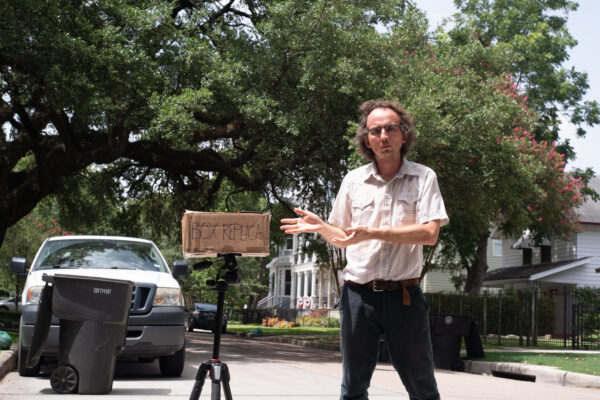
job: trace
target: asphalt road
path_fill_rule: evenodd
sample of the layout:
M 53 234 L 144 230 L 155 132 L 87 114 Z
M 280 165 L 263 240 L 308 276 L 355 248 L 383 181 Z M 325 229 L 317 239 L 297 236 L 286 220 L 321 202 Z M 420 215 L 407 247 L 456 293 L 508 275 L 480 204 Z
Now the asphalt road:
M 340 354 L 336 351 L 302 347 L 224 334 L 220 353 L 222 361 L 228 364 L 231 375 L 231 388 L 234 399 L 246 400 L 265 399 L 288 399 L 333 400 L 338 398 L 341 372 Z M 196 331 L 187 335 L 186 369 L 181 377 L 165 379 L 160 375 L 157 362 L 149 363 L 118 363 L 112 392 L 108 396 L 112 399 L 132 399 L 141 398 L 155 400 L 189 399 L 199 364 L 211 358 L 213 337 L 209 332 Z M 600 390 L 527 382 L 441 370 L 435 372 L 443 400 L 462 400 L 479 399 L 502 400 L 506 399 L 547 400 L 600 399 Z M 15 372 L 10 372 L 0 383 L 0 399 L 21 400 L 57 399 L 47 376 L 32 378 L 21 377 Z M 409 399 L 398 377 L 390 364 L 379 364 L 374 375 L 370 391 L 370 399 L 376 400 L 391 399 Z M 105 395 L 60 395 L 60 398 L 97 399 Z M 210 398 L 211 386 L 208 379 L 202 391 L 201 400 Z

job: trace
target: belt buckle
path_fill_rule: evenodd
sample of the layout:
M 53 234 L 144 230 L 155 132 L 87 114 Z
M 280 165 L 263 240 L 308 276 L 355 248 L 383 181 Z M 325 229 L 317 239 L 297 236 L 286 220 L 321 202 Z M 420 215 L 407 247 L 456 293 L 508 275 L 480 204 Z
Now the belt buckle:
M 378 288 L 377 285 L 378 280 L 377 282 L 377 280 L 373 280 L 373 288 L 372 288 L 374 292 L 382 292 L 385 290 L 382 288 Z

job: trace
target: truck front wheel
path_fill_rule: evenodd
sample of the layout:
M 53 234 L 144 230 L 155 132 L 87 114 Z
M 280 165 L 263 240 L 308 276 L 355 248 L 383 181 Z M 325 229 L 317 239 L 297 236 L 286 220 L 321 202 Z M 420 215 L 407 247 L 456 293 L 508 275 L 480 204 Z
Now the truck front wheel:
M 181 375 L 183 371 L 185 362 L 185 343 L 182 348 L 173 354 L 168 356 L 163 356 L 159 357 L 159 367 L 162 375 L 166 377 L 177 377 Z

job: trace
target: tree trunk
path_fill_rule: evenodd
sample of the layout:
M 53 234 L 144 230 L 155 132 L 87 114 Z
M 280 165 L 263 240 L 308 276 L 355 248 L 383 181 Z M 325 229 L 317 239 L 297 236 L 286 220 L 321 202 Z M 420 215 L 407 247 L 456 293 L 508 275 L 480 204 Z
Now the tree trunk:
M 424 262 L 420 278 L 419 278 L 421 282 L 425 276 L 429 271 L 431 269 L 433 258 L 434 255 L 439 243 L 439 241 L 437 241 L 434 245 L 430 247 Z
M 480 236 L 477 245 L 477 255 L 468 271 L 465 283 L 464 292 L 471 294 L 479 294 L 486 273 L 488 269 L 487 260 L 487 249 L 489 237 L 489 231 Z
M 252 309 L 252 310 L 256 309 L 259 301 L 264 295 L 265 293 L 261 291 L 257 292 L 259 293 L 249 295 L 247 303 L 248 309 Z M 258 270 L 256 277 L 260 285 L 263 280 L 265 269 L 266 271 L 266 263 L 264 257 L 261 262 L 261 266 Z
M 329 253 L 330 271 L 333 277 L 335 282 L 335 286 L 336 294 L 339 299 L 340 295 L 340 289 L 341 285 L 340 284 L 338 275 L 338 271 L 344 268 L 340 268 L 343 265 L 342 260 L 342 250 L 331 245 L 329 245 Z

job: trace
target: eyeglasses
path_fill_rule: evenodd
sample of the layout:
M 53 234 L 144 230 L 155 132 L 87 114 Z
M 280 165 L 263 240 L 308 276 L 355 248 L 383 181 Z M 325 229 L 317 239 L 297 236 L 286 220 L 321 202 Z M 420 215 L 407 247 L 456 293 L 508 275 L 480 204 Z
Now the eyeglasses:
M 368 134 L 372 135 L 373 136 L 380 136 L 381 133 L 383 128 L 388 135 L 393 135 L 397 134 L 401 132 L 401 126 L 397 124 L 385 124 L 387 125 L 374 127 L 367 129 Z

